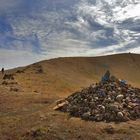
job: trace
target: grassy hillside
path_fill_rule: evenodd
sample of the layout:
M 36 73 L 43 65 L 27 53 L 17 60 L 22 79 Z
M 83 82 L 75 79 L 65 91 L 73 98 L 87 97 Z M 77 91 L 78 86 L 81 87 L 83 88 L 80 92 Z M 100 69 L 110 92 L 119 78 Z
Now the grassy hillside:
M 57 100 L 66 97 L 76 91 L 88 86 L 93 83 L 98 82 L 103 74 L 108 70 L 110 70 L 111 74 L 119 78 L 127 80 L 127 82 L 133 85 L 133 86 L 140 87 L 140 55 L 136 54 L 117 54 L 119 55 L 114 55 L 98 57 L 90 57 L 60 58 L 39 62 L 25 67 L 17 68 L 10 70 L 6 71 L 6 73 L 14 74 L 14 80 L 8 80 L 8 83 L 2 84 L 4 82 L 2 74 L 0 74 L 0 83 L 1 81 L 0 90 L 0 140 L 37 140 L 66 140 L 78 140 L 76 139 L 85 140 L 85 139 L 90 140 L 94 139 L 101 140 L 103 139 L 108 140 L 121 140 L 119 139 L 127 140 L 140 139 L 140 135 L 139 131 L 140 125 L 140 120 L 132 121 L 127 122 L 119 124 L 111 123 L 108 124 L 103 122 L 99 123 L 93 122 L 87 122 L 77 118 L 70 118 L 67 114 L 58 112 L 53 110 Z M 113 128 L 113 134 L 109 134 L 105 130 L 111 125 Z M 39 134 L 35 134 L 37 130 Z
M 111 74 L 114 75 L 119 78 L 127 80 L 127 82 L 135 86 L 140 87 L 140 55 L 134 54 L 117 54 L 119 55 L 114 55 L 99 57 L 90 57 L 64 58 L 60 58 L 44 61 L 28 66 L 24 68 L 18 68 L 25 71 L 23 72 L 25 73 L 16 74 L 16 78 L 19 83 L 28 91 L 32 90 L 40 92 L 44 94 L 52 95 L 57 96 L 64 96 L 74 91 L 82 88 L 87 86 L 100 80 L 102 75 L 107 71 L 105 70 L 110 70 Z M 42 70 L 42 73 L 37 71 Z M 17 71 L 17 68 L 16 70 L 13 71 Z

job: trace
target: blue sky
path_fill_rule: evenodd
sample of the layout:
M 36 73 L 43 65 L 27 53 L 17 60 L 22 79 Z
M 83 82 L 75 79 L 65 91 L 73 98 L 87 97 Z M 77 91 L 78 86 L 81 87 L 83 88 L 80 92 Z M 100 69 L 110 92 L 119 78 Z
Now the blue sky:
M 129 52 L 140 53 L 140 0 L 72 0 L 1 0 L 0 3 L 0 67 L 10 68 L 29 64 L 40 60 L 53 58 L 57 57 L 78 56 L 92 56 L 112 54 L 125 52 Z

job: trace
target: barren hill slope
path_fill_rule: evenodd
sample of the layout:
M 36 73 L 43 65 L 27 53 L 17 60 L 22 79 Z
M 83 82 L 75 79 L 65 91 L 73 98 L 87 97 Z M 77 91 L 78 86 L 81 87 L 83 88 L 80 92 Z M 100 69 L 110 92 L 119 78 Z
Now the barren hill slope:
M 58 58 L 50 60 L 39 62 L 24 68 L 18 68 L 25 71 L 23 72 L 25 73 L 16 74 L 15 76 L 18 82 L 28 91 L 32 90 L 40 92 L 44 94 L 62 96 L 66 96 L 71 93 L 71 92 L 87 86 L 100 80 L 102 75 L 107 71 L 105 70 L 110 70 L 111 74 L 115 75 L 116 77 L 121 78 L 127 80 L 127 82 L 135 86 L 140 87 L 140 55 L 136 54 L 117 54 L 119 55 L 114 55 L 98 57 L 90 57 Z M 16 70 L 13 71 L 17 71 L 17 68 Z
M 136 87 L 140 87 L 140 55 L 136 54 L 119 54 L 115 55 L 106 56 L 98 57 L 82 57 L 58 58 L 39 62 L 25 67 L 17 68 L 11 70 L 7 70 L 5 74 L 13 74 L 14 80 L 2 80 L 2 74 L 0 74 L 0 140 L 33 140 L 37 139 L 46 140 L 78 140 L 76 139 L 85 140 L 94 140 L 92 139 L 101 140 L 103 139 L 108 140 L 134 140 L 132 139 L 140 140 L 140 120 L 125 122 L 120 124 L 110 123 L 109 124 L 102 122 L 98 123 L 94 122 L 89 122 L 76 118 L 72 118 L 67 114 L 58 112 L 53 110 L 57 100 L 66 97 L 76 91 L 88 86 L 93 83 L 98 82 L 103 74 L 108 70 L 114 75 L 118 78 L 125 79 L 129 83 Z M 114 128 L 110 131 L 110 130 L 110 126 Z

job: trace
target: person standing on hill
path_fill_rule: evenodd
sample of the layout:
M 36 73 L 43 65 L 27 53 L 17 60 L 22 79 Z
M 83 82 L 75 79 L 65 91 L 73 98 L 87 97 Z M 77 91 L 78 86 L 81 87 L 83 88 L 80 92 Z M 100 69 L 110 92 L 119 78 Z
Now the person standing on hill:
M 1 71 L 2 74 L 4 74 L 4 68 L 2 68 Z

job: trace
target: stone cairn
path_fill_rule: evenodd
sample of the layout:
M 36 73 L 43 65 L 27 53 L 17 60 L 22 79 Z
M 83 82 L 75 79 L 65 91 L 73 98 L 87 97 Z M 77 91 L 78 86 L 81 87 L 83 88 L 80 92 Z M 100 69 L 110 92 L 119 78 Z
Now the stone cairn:
M 132 86 L 127 84 L 125 80 L 120 80 L 111 75 L 107 72 L 108 76 L 109 77 L 104 79 L 102 76 L 102 80 L 98 83 L 94 84 L 89 87 L 82 90 L 83 91 L 73 93 L 73 94 L 64 100 L 63 101 L 59 101 L 57 102 L 57 106 L 53 109 L 58 110 L 65 112 L 68 112 L 71 116 L 78 117 L 79 117 L 85 120 L 98 121 L 113 122 L 111 121 L 117 122 L 121 122 L 125 121 L 134 120 L 138 118 L 140 118 L 140 89 L 132 87 Z

